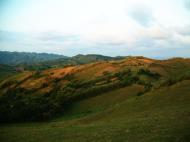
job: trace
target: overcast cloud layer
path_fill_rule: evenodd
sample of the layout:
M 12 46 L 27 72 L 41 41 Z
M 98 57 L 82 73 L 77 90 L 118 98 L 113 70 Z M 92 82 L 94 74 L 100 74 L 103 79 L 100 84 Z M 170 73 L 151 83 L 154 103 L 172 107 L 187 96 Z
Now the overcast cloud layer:
M 84 54 L 93 53 L 113 56 L 122 55 L 141 55 L 151 57 L 171 57 L 175 56 L 190 57 L 190 0 L 108 0 L 27 0 L 0 0 L 0 50 L 13 51 L 42 52 L 63 54 L 69 56 L 80 54 Z

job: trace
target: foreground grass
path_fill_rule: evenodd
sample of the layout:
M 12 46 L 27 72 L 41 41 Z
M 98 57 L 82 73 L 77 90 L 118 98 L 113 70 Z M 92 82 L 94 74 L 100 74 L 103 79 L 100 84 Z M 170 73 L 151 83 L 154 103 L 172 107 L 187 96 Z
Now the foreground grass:
M 90 141 L 105 142 L 116 141 L 120 142 L 127 141 L 132 142 L 136 141 L 145 142 L 183 142 L 190 141 L 190 86 L 190 81 L 184 81 L 170 87 L 164 88 L 147 93 L 141 96 L 137 96 L 136 93 L 131 93 L 136 91 L 133 87 L 117 90 L 111 93 L 108 93 L 81 101 L 74 105 L 66 115 L 66 117 L 61 117 L 50 122 L 36 123 L 8 124 L 0 126 L 0 141 L 5 142 L 81 142 Z M 134 94 L 131 96 L 126 94 Z

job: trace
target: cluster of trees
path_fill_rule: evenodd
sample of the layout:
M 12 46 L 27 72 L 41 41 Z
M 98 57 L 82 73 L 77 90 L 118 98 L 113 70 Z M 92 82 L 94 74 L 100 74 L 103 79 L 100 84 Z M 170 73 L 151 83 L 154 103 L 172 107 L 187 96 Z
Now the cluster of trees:
M 187 75 L 183 75 L 185 76 L 181 76 L 177 78 L 168 78 L 164 80 L 160 83 L 160 87 L 165 86 L 170 86 L 175 84 L 181 81 L 186 80 L 190 80 L 190 74 L 189 76 Z
M 12 81 L 8 81 L 1 85 L 0 88 L 1 89 L 8 87 L 18 82 L 14 81 L 10 80 Z
M 128 71 L 121 72 L 118 74 L 116 74 L 116 78 L 117 76 L 118 78 L 121 82 L 123 85 L 123 86 L 127 86 L 138 82 L 140 80 L 138 76 L 132 73 L 131 70 L 126 70 Z
M 140 70 L 139 68 L 138 74 L 140 75 L 144 75 L 157 79 L 160 77 L 160 74 L 153 72 L 149 71 L 151 70 L 141 68 Z
M 60 109 L 59 106 L 55 100 L 51 98 L 50 94 L 48 95 L 36 94 L 28 95 L 24 93 L 10 93 L 9 91 L 9 94 L 7 94 L 0 96 L 0 120 L 1 122 L 14 121 L 25 121 L 42 120 L 46 120 L 50 118 L 56 114 Z

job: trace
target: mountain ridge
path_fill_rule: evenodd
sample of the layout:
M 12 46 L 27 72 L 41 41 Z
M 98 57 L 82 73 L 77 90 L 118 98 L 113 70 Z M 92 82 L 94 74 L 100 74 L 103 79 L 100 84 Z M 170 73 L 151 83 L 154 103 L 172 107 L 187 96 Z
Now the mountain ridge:
M 88 63 L 92 61 L 107 60 L 116 59 L 120 59 L 125 57 L 115 57 L 107 56 L 96 54 L 85 54 L 87 55 L 80 54 L 70 57 L 58 54 L 46 53 L 27 52 L 14 52 L 4 51 L 0 51 L 0 64 L 7 64 L 11 65 L 22 64 L 29 64 L 45 62 L 51 61 L 55 61 L 60 59 L 61 60 L 84 60 L 80 63 Z M 89 60 L 91 61 L 88 61 Z

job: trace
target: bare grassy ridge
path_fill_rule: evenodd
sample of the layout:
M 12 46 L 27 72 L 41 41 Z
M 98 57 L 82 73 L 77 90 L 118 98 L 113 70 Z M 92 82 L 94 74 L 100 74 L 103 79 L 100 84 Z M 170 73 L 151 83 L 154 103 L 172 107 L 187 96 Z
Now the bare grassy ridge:
M 0 100 L 7 95 L 5 92 L 9 90 L 17 91 L 22 86 L 21 92 L 17 92 L 16 96 L 21 93 L 18 97 L 23 97 L 25 102 L 21 104 L 26 106 L 25 109 L 32 107 L 39 110 L 38 106 L 43 108 L 39 114 L 33 110 L 35 112 L 31 114 L 43 117 L 41 114 L 47 116 L 50 110 L 52 117 L 48 122 L 35 122 L 17 124 L 1 125 L 0 134 L 1 141 L 13 142 L 32 141 L 36 142 L 41 141 L 53 141 L 57 142 L 66 141 L 70 142 L 74 141 L 78 142 L 91 141 L 127 141 L 131 142 L 136 141 L 150 142 L 155 141 L 174 141 L 178 142 L 185 141 L 190 141 L 190 93 L 190 59 L 172 59 L 164 61 L 154 60 L 140 57 L 117 61 L 103 62 L 94 63 L 80 66 L 76 66 L 63 69 L 52 69 L 33 74 L 23 82 L 22 75 L 16 77 L 12 77 L 1 83 L 1 86 L 12 80 L 13 86 L 8 85 L 0 89 L 2 93 Z M 24 103 L 28 102 L 27 98 L 35 105 L 29 104 L 28 106 Z M 59 109 L 52 113 L 52 108 Z M 1 100 L 1 114 L 3 104 Z M 16 108 L 19 103 L 17 101 Z M 59 116 L 54 114 L 60 114 Z

